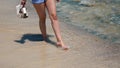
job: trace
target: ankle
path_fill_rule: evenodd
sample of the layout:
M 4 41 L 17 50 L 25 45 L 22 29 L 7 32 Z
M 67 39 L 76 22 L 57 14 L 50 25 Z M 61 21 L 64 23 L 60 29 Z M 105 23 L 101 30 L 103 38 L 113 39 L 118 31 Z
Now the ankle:
M 46 41 L 47 39 L 47 37 L 45 36 L 43 36 L 43 40 Z
M 64 46 L 64 44 L 61 40 L 61 42 L 57 42 L 57 45 L 62 46 Z

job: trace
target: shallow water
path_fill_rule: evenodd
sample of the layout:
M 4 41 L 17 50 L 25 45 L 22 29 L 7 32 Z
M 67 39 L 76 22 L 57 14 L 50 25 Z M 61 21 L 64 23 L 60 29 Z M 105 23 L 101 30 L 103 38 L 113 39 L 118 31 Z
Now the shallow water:
M 58 4 L 57 5 L 57 9 L 58 15 L 61 21 L 66 22 L 64 23 L 72 24 L 72 25 L 83 29 L 97 36 L 98 36 L 103 39 L 108 40 L 115 43 L 120 43 L 120 0 L 92 0 L 90 1 L 94 1 L 89 3 L 94 6 L 89 6 L 89 4 L 88 5 L 86 4 L 81 4 L 81 1 L 83 0 L 79 1 L 81 0 L 62 0 L 62 2 Z M 87 1 L 89 2 L 90 0 L 85 0 L 83 1 Z

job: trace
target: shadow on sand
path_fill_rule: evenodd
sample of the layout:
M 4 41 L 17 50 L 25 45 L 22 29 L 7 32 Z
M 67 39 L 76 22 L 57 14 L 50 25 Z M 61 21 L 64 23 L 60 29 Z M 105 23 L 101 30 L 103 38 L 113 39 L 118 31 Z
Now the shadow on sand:
M 40 34 L 24 34 L 21 38 L 20 40 L 15 40 L 15 42 L 22 44 L 24 44 L 26 40 L 32 41 L 33 42 L 44 41 L 43 36 Z M 53 37 L 53 35 L 48 35 L 48 40 L 47 38 L 46 42 L 52 44 L 52 45 L 56 45 L 57 44 L 53 41 L 49 39 L 49 37 Z

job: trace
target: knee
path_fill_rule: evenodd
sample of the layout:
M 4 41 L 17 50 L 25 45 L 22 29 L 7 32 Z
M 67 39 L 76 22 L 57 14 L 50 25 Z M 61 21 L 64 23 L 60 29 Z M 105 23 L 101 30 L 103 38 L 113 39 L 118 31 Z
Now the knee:
M 50 17 L 54 20 L 58 20 L 58 18 L 56 14 L 55 13 L 51 13 L 53 14 L 50 14 Z
M 43 17 L 39 17 L 40 22 L 41 21 L 45 21 L 46 20 L 46 16 L 41 16 Z

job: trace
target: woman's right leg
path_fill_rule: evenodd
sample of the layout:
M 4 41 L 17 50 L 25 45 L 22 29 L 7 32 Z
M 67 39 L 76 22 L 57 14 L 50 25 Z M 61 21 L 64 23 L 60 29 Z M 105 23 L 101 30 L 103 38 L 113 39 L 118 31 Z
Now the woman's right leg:
M 39 26 L 43 36 L 44 40 L 48 39 L 47 38 L 46 29 L 46 18 L 45 5 L 46 4 L 43 3 L 39 4 L 33 4 L 33 6 L 34 6 L 39 17 Z
M 61 35 L 59 24 L 58 17 L 57 19 L 56 6 L 56 2 L 55 1 L 57 0 L 47 0 L 46 3 L 46 7 L 48 11 L 50 19 L 51 19 L 51 23 L 56 37 L 57 41 L 57 45 L 60 46 L 65 50 L 67 50 L 69 48 L 65 45 L 64 45 Z

